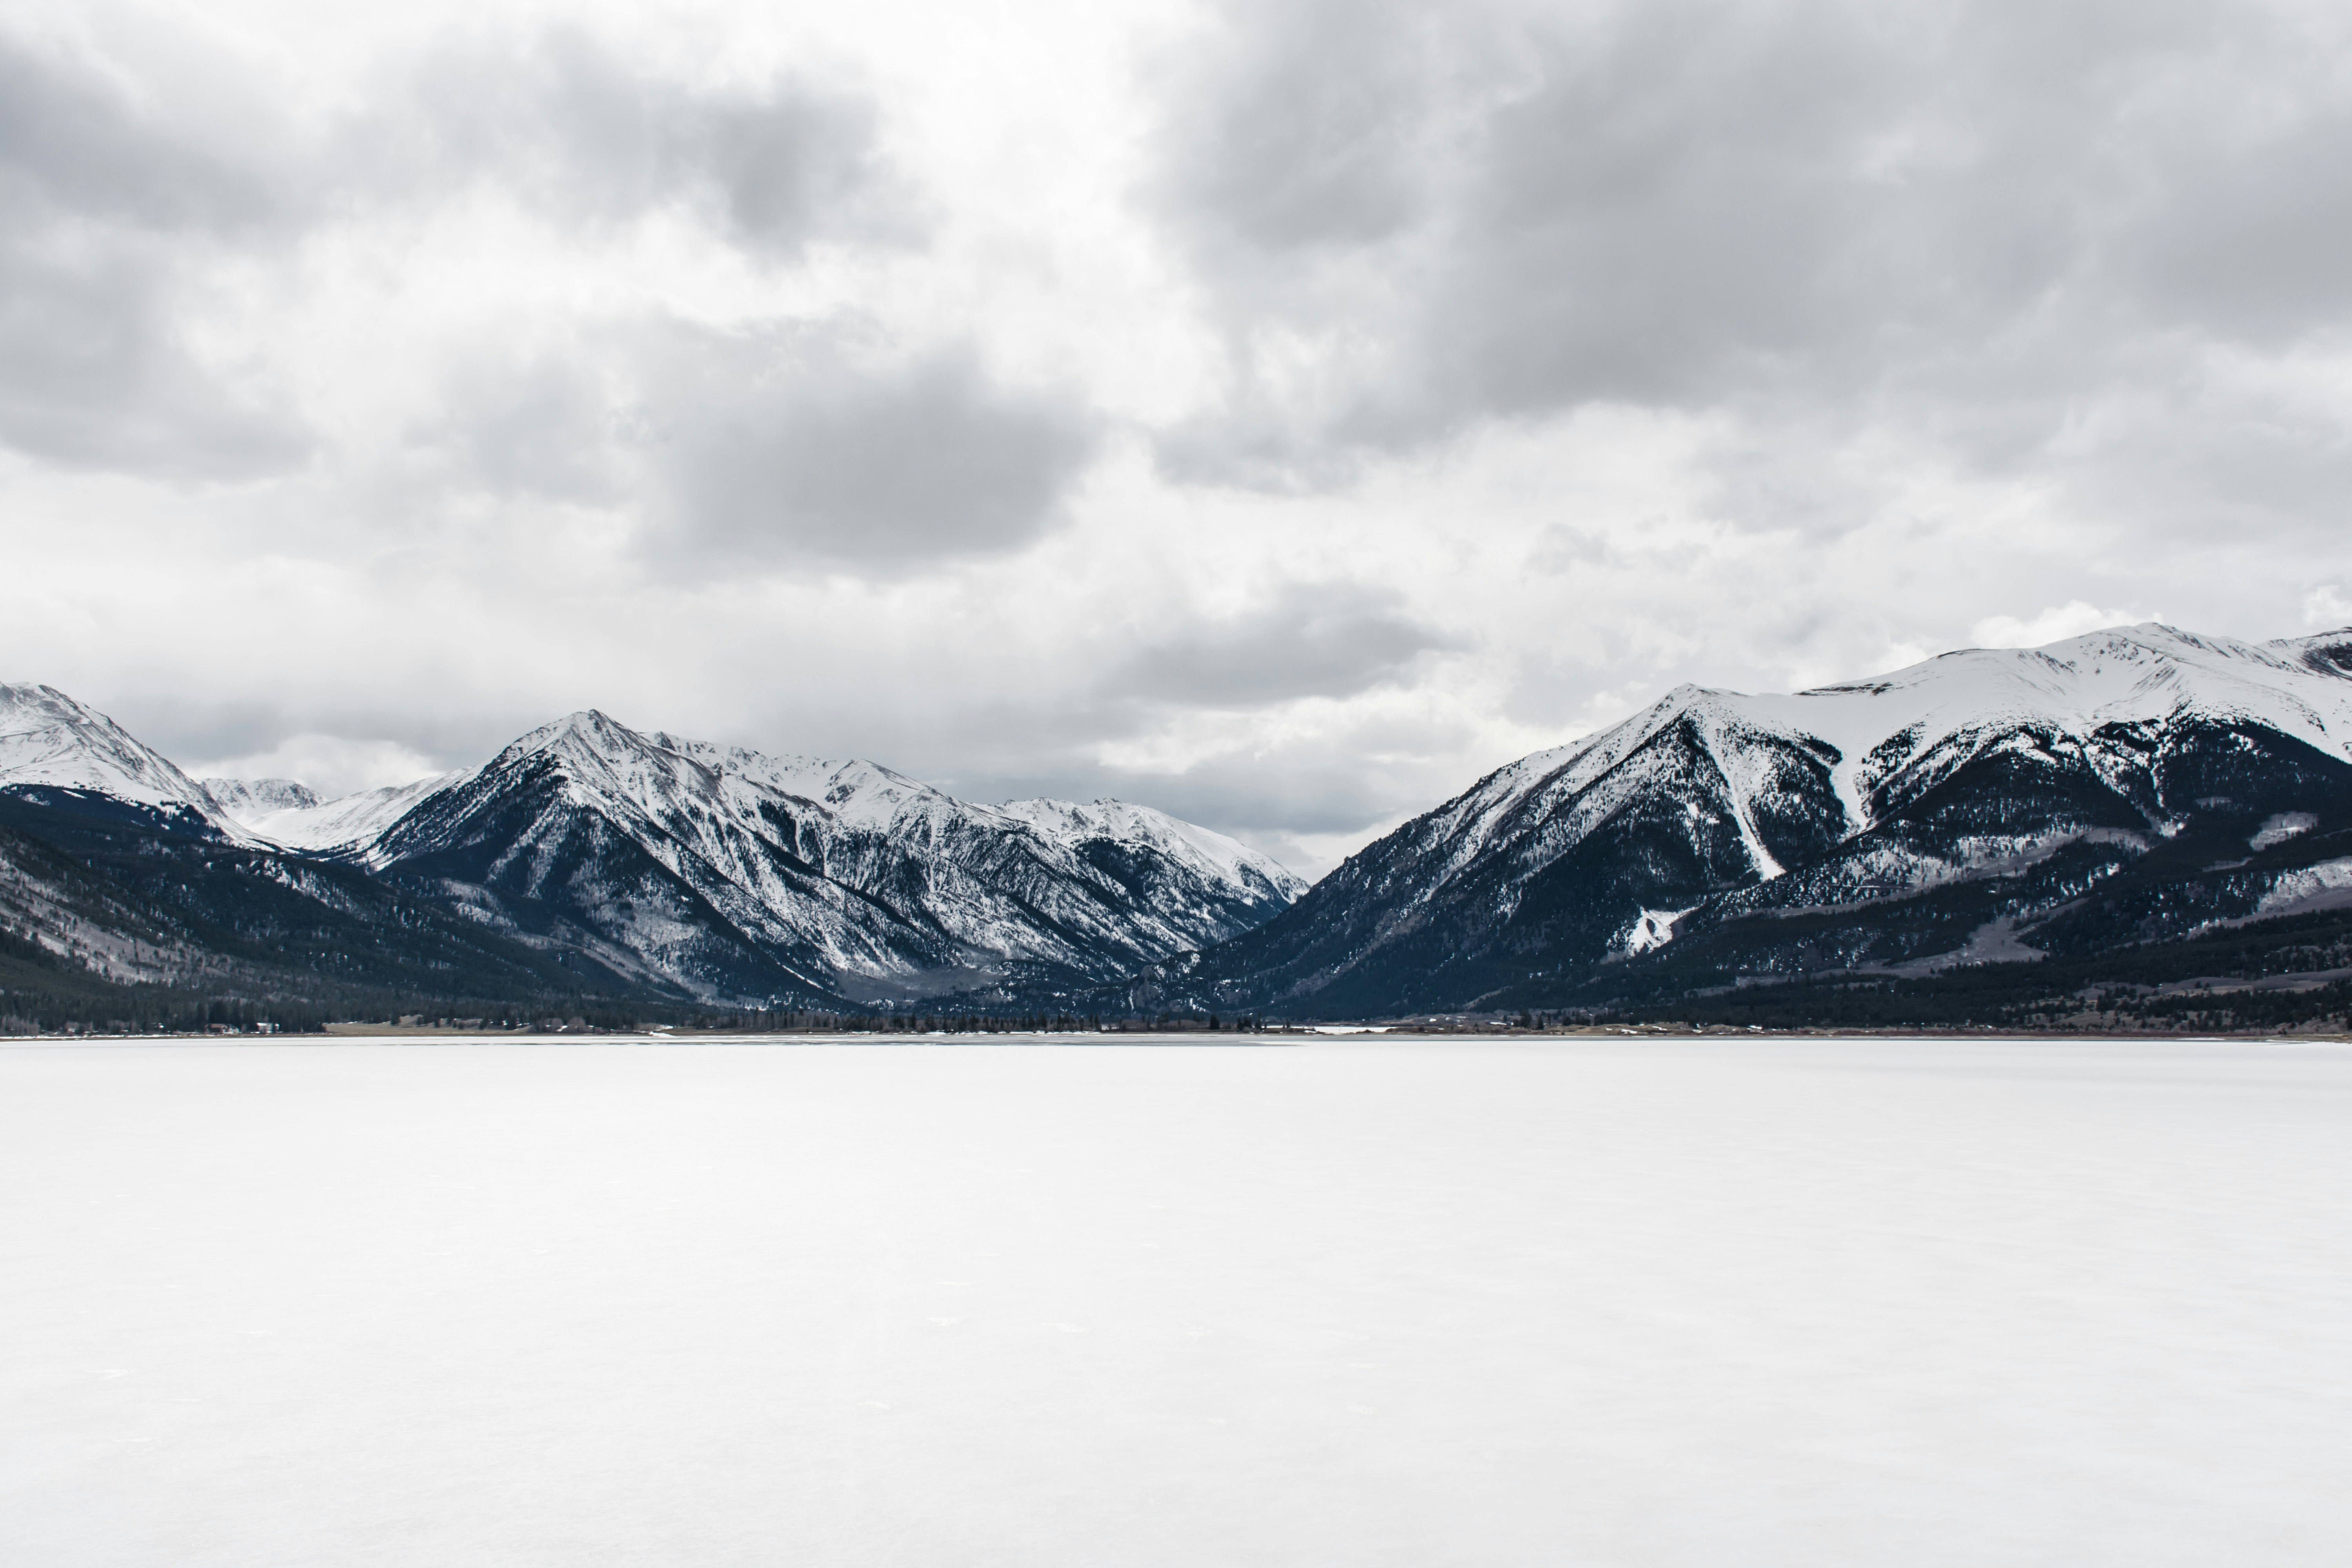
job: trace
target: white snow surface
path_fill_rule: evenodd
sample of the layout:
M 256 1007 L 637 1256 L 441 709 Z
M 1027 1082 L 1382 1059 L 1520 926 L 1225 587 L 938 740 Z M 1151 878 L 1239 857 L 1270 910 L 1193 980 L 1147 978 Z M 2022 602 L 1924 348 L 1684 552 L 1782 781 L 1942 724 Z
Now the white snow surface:
M 132 737 L 110 719 L 62 692 L 42 684 L 0 684 L 0 788 L 23 785 L 90 791 L 136 805 L 192 815 L 228 838 L 244 840 L 245 832 L 199 784 L 162 755 Z
M 1675 921 L 1692 911 L 1689 908 L 1678 910 L 1654 910 L 1644 908 L 1639 913 L 1621 941 L 1620 950 L 1629 955 L 1636 955 L 1664 946 L 1673 940 Z
M 2314 814 L 2300 812 L 2282 812 L 2266 818 L 2248 841 L 2250 849 L 2259 852 L 2287 841 L 2317 826 L 2317 818 Z
M 291 804 L 272 809 L 247 809 L 241 820 L 255 835 L 284 847 L 317 852 L 334 850 L 362 851 L 418 802 L 437 790 L 469 777 L 469 770 L 457 770 L 445 774 L 323 801 L 312 797 L 310 805 Z
M 0 1556 L 43 1568 L 304 1568 L 325 1563 L 484 1568 L 801 1563 L 852 1568 L 1589 1563 L 1664 1568 L 2100 1564 L 2326 1568 L 2351 1561 L 2352 1051 L 2339 1045 L 1838 1041 L 1428 1042 L 1388 1035 L 1282 1049 L 501 1044 L 0 1046 Z
M 2257 913 L 2269 914 L 2341 902 L 2339 896 L 2352 892 L 2352 858 L 2339 858 L 2284 873 L 2263 896 L 2257 907 Z

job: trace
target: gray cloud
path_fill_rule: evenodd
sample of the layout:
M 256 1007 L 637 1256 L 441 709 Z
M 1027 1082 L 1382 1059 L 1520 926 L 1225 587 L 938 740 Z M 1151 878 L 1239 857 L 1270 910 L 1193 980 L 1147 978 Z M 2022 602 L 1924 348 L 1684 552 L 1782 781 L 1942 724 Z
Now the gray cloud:
M 184 122 L 132 93 L 98 62 L 0 33 L 0 185 L 21 222 L 27 215 L 46 213 L 121 222 L 141 229 L 177 231 L 248 229 L 281 219 L 299 196 L 289 171 L 275 163 L 270 149 L 238 145 L 235 132 L 252 128 Z
M 578 220 L 614 223 L 661 209 L 688 209 L 742 249 L 779 259 L 795 258 L 812 242 L 829 239 L 895 244 L 914 238 L 919 227 L 916 197 L 878 153 L 878 110 L 862 92 L 786 74 L 751 87 L 701 88 L 646 71 L 578 27 L 556 27 L 520 47 L 444 47 L 419 65 L 410 83 L 413 116 L 368 116 L 349 131 L 354 159 L 437 198 L 452 177 L 493 179 L 528 199 Z
M 946 349 L 906 360 L 877 359 L 836 329 L 803 327 L 719 334 L 679 326 L 662 335 L 650 357 L 641 418 L 672 502 L 673 525 L 650 535 L 647 547 L 662 559 L 762 565 L 813 561 L 888 574 L 946 560 L 1000 553 L 1028 544 L 1055 522 L 1060 495 L 1092 454 L 1092 421 L 1075 402 L 996 384 L 967 351 Z
M 1201 223 L 1231 250 L 1282 253 L 1306 247 L 1375 244 L 1414 224 L 1431 198 L 1429 181 L 1437 172 L 1432 142 L 1441 100 L 1428 47 L 1444 37 L 1435 25 L 1393 11 L 1370 26 L 1354 26 L 1360 6 L 1312 3 L 1237 14 L 1221 48 L 1181 63 L 1162 84 L 1172 99 L 1207 112 L 1181 115 L 1174 137 L 1181 150 L 1159 174 L 1158 198 Z
M 106 695 L 100 708 L 131 733 L 182 766 L 263 753 L 299 737 L 338 738 L 357 745 L 389 743 L 406 748 L 444 769 L 478 764 L 527 731 L 560 716 L 560 710 L 503 700 L 483 708 L 354 701 L 282 701 L 267 699 L 226 700 L 144 686 Z M 326 781 L 305 778 L 316 786 Z
M 528 496 L 616 510 L 634 528 L 640 558 L 676 580 L 812 566 L 872 576 L 898 576 L 941 563 L 1002 554 L 1025 546 L 1062 521 L 1062 495 L 1096 450 L 1097 420 L 1075 397 L 1000 384 L 964 344 L 903 353 L 857 320 L 765 321 L 723 329 L 662 318 L 604 323 L 536 348 L 486 346 L 446 370 L 436 416 L 407 433 L 420 478 L 501 498 Z
M 2343 328 L 2352 303 L 2352 99 L 2324 16 L 2221 4 L 1960 6 L 1898 17 L 1813 0 L 1761 5 L 1681 0 L 1559 10 L 1470 5 L 1434 24 L 1426 6 L 1302 4 L 1232 9 L 1168 103 L 1154 199 L 1223 312 L 1236 374 L 1230 406 L 1170 431 L 1164 458 L 1178 473 L 1274 484 L 1327 479 L 1351 452 L 1414 448 L 1486 420 L 1612 402 L 1785 417 L 1899 417 L 1977 461 L 2037 461 L 2082 398 L 2145 381 L 2147 348 L 2165 338 L 2278 344 Z M 1267 379 L 1254 347 L 1268 331 L 1337 345 L 1325 383 Z
M 280 470 L 302 461 L 311 442 L 298 416 L 267 393 L 240 388 L 202 364 L 184 348 L 173 308 L 171 262 L 135 240 L 91 239 L 67 260 L 38 254 L 43 245 L 0 241 L 0 442 L 56 463 L 175 479 L 234 479 Z
M 226 479 L 271 471 L 300 461 L 310 445 L 298 417 L 265 391 L 236 385 L 191 353 L 179 318 L 184 266 L 226 243 L 270 232 L 283 221 L 295 195 L 286 173 L 259 157 L 243 161 L 214 146 L 219 126 L 193 134 L 142 104 L 88 60 L 47 52 L 0 33 L 0 442 L 58 463 L 179 478 Z
M 2352 39 L 2339 10 L 2290 0 L 1992 0 L 1889 9 L 1832 0 L 1269 0 L 1234 5 L 1187 50 L 1134 17 L 967 58 L 952 29 L 799 26 L 866 57 L 870 77 L 803 65 L 770 11 L 725 4 L 686 24 L 635 14 L 610 35 L 554 28 L 495 0 L 446 30 L 405 16 L 358 45 L 257 16 L 207 54 L 200 6 L 0 24 L 0 443 L 12 447 L 10 558 L 32 584 L 0 633 L 17 671 L 74 689 L 189 762 L 391 743 L 459 763 L 572 706 L 761 747 L 868 755 L 974 795 L 1119 794 L 1256 837 L 1334 839 L 1444 797 L 1507 756 L 1634 708 L 1681 679 L 1767 689 L 1858 673 L 2077 603 L 2263 637 L 2335 618 L 2351 576 L 2352 419 L 2341 393 L 2352 347 Z M 1161 118 L 1139 200 L 1117 200 L 1134 127 L 1123 83 L 1085 79 L 1118 28 L 1150 53 Z M 1163 474 L 1106 461 L 1090 395 L 1155 426 Z M 1166 474 L 1281 488 L 1328 487 L 1366 470 L 1371 483 L 1297 505 L 1168 487 Z M 1254 607 L 1206 615 L 1203 596 L 1240 583 Z M 1010 381 L 1013 364 L 1061 366 L 1070 384 Z M 278 478 L 233 496 L 176 480 Z
M 1411 801 L 1429 795 L 1430 782 L 1396 776 L 1419 770 L 1375 768 L 1357 760 L 1287 755 L 1280 757 L 1213 760 L 1179 774 L 1105 771 L 1105 792 L 1236 835 L 1349 833 L 1361 830 L 1396 812 L 1399 797 Z
M 2284 124 L 2233 137 L 2221 146 L 2205 141 L 2176 150 L 2165 172 L 2184 198 L 2168 201 L 2144 214 L 2126 257 L 2156 306 L 2166 313 L 2254 343 L 2285 342 L 2322 325 L 2341 325 L 2352 311 L 2352 101 L 2305 106 Z
M 455 482 L 499 496 L 534 495 L 558 500 L 596 504 L 618 500 L 624 492 L 614 452 L 625 431 L 606 380 L 625 372 L 625 355 L 614 353 L 600 365 L 597 358 L 569 343 L 562 348 L 502 355 L 486 350 L 448 369 L 436 416 L 408 433 L 411 446 L 440 458 Z
M 1457 647 L 1454 639 L 1403 613 L 1400 596 L 1349 584 L 1293 587 L 1274 602 L 1225 620 L 1197 620 L 1139 650 L 1110 673 L 1103 685 L 1107 692 L 1193 706 L 1248 709 L 1307 696 L 1343 698 L 1402 679 L 1422 655 Z
M 215 318 L 209 277 L 224 266 L 277 263 L 322 227 L 407 199 L 443 203 L 467 182 L 488 182 L 572 225 L 620 224 L 656 211 L 685 211 L 739 250 L 788 262 L 822 239 L 898 246 L 917 237 L 917 202 L 877 152 L 877 110 L 863 93 L 789 76 L 747 86 L 705 88 L 643 69 L 578 29 L 554 29 L 517 47 L 439 48 L 396 72 L 401 87 L 314 129 L 272 119 L 266 91 L 220 89 L 241 62 L 197 56 L 140 68 L 0 28 L 0 443 L 55 463 L 173 479 L 238 479 L 283 471 L 305 462 L 317 443 L 289 398 L 249 373 L 227 374 L 194 349 Z M 606 493 L 609 479 L 590 452 L 612 441 L 608 427 L 583 448 L 577 379 L 546 368 L 498 371 L 453 396 L 451 418 L 419 436 L 474 467 L 468 483 L 495 491 L 538 489 L 576 500 Z

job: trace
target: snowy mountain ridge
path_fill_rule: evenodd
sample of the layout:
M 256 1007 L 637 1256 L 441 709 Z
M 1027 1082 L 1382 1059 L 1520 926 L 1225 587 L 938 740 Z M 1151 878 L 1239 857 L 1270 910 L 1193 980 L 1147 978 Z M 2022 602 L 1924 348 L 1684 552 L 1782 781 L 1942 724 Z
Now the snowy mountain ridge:
M 1641 713 L 1589 737 L 1509 763 L 1415 826 L 1443 858 L 1420 896 L 1432 897 L 1449 877 L 1507 843 L 1523 868 L 1538 870 L 1645 785 L 1647 776 L 1628 765 L 1664 732 L 1686 725 L 1721 781 L 1721 805 L 1750 872 L 1766 881 L 1786 871 L 1758 824 L 1777 822 L 1790 807 L 1790 773 L 1817 772 L 1836 809 L 1822 825 L 1840 841 L 1864 834 L 1893 802 L 1917 795 L 1990 747 L 2019 745 L 2027 734 L 2082 749 L 2105 777 L 2120 784 L 2131 774 L 2129 753 L 2101 747 L 2101 731 L 2199 719 L 2221 725 L 2249 721 L 2352 761 L 2352 631 L 2260 644 L 2196 635 L 2153 623 L 2091 634 L 2041 648 L 1958 650 L 1886 675 L 1789 694 L 1747 694 L 1683 684 Z M 2158 831 L 2182 805 L 2149 798 L 2147 828 Z M 1543 831 L 1515 836 L 1514 827 L 1531 809 L 1547 816 Z
M 246 832 L 201 785 L 167 759 L 131 736 L 111 720 L 51 687 L 30 684 L 0 684 L 0 790 L 33 799 L 93 795 L 162 823 L 234 841 L 244 841 Z
M 309 802 L 273 806 L 266 794 L 243 790 L 251 781 L 207 779 L 206 784 L 219 799 L 225 784 L 238 800 L 227 808 L 252 835 L 269 843 L 305 852 L 343 854 L 365 860 L 369 846 L 426 795 L 468 776 L 466 769 L 441 775 L 324 800 L 294 781 L 260 781 L 292 784 Z
M 2074 879 L 2109 878 L 2197 821 L 2242 818 L 2242 853 L 2266 813 L 2302 810 L 2352 778 L 2352 631 L 2255 644 L 2152 624 L 2095 633 L 2034 649 L 1966 649 L 1881 676 L 1788 694 L 1753 695 L 1685 685 L 1616 726 L 1509 764 L 1357 854 L 1280 919 L 1190 961 L 1181 985 L 1235 1006 L 1340 994 L 1364 1006 L 1419 1005 L 1493 982 L 1587 972 L 1591 964 L 1641 958 L 1654 963 L 1685 933 L 1752 917 L 1848 909 L 2048 866 L 2086 868 Z M 1904 963 L 1943 933 L 1914 932 Z
M 248 826 L 256 819 L 286 811 L 313 808 L 322 804 L 321 797 L 306 784 L 284 777 L 257 779 L 206 777 L 198 781 L 223 811 Z
M 971 805 L 875 763 L 783 757 L 636 731 L 588 710 L 526 733 L 478 770 L 432 791 L 358 852 L 388 871 L 425 868 L 478 887 L 571 909 L 611 947 L 718 984 L 718 950 L 683 936 L 695 905 L 716 915 L 717 941 L 761 952 L 801 983 L 872 997 L 965 988 L 1025 972 L 1100 979 L 1227 935 L 1286 905 L 1305 885 L 1274 861 L 1217 834 L 1126 804 L 1019 803 L 1019 809 Z
M 520 736 L 479 767 L 327 801 L 294 780 L 193 780 L 95 711 L 46 688 L 12 688 L 0 736 L 0 787 L 28 797 L 133 811 L 242 845 L 342 861 L 440 900 L 475 922 L 547 952 L 577 952 L 620 984 L 711 996 L 906 997 L 1011 984 L 1101 983 L 1175 952 L 1217 942 L 1288 906 L 1306 884 L 1275 861 L 1222 835 L 1127 802 L 971 804 L 875 763 L 774 755 L 632 730 L 596 711 L 577 712 Z

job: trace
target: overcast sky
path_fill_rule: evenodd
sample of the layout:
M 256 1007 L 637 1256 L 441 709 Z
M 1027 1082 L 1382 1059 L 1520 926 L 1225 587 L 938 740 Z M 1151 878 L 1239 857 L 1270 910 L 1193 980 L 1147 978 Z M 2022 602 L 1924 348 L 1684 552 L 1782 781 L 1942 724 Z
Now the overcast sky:
M 971 797 L 1120 795 L 1237 834 L 1308 873 L 1502 763 L 1622 718 L 1679 681 L 1774 690 L 1886 668 L 1956 646 L 2030 643 L 2140 618 L 2260 638 L 2352 623 L 2352 9 L 2335 4 L 1384 4 L 991 3 L 548 6 L 488 0 L 350 8 L 244 0 L 121 6 L 0 5 L 0 678 L 48 682 L 101 708 L 184 764 L 358 788 L 480 760 L 518 731 L 572 709 L 774 752 L 872 758 Z

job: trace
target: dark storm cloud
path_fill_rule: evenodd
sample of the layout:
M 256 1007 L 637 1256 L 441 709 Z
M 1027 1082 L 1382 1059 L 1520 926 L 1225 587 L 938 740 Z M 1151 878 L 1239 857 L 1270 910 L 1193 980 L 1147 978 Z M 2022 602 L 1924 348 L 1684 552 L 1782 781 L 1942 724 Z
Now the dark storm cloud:
M 892 360 L 828 327 L 722 333 L 679 326 L 666 332 L 648 356 L 641 420 L 671 501 L 672 523 L 647 542 L 657 557 L 698 570 L 809 561 L 887 575 L 944 560 L 1004 553 L 1029 543 L 1056 521 L 1061 496 L 1091 455 L 1096 437 L 1089 416 L 1075 403 L 997 384 L 967 351 L 950 349 Z
M 1137 652 L 1111 673 L 1104 685 L 1109 693 L 1194 706 L 1245 710 L 1304 697 L 1342 698 L 1402 679 L 1421 656 L 1456 646 L 1451 638 L 1403 613 L 1399 595 L 1344 585 L 1292 589 L 1276 602 L 1226 620 L 1196 620 Z
M 815 240 L 903 241 L 916 233 L 916 203 L 877 151 L 878 111 L 861 92 L 787 75 L 752 85 L 702 87 L 648 72 L 579 28 L 555 28 L 521 47 L 445 48 L 425 63 L 410 82 L 415 115 L 372 118 L 353 129 L 351 155 L 437 197 L 453 176 L 493 178 L 523 197 L 576 219 L 613 224 L 665 207 L 690 209 L 737 247 L 787 260 Z
M 1219 301 L 1238 367 L 1233 407 L 1171 434 L 1167 459 L 1181 470 L 1280 482 L 1347 450 L 1413 447 L 1488 417 L 1543 415 L 1592 401 L 1771 412 L 1900 399 L 1926 426 L 2033 412 L 2028 447 L 2047 437 L 2072 398 L 2143 372 L 2136 353 L 2168 332 L 2276 343 L 2343 325 L 2352 300 L 2352 96 L 2345 41 L 2320 13 L 2210 5 L 1952 5 L 1890 11 L 1825 3 L 1745 5 L 1653 0 L 1580 9 L 1456 8 L 1309 4 L 1235 8 L 1169 101 L 1154 199 Z M 1254 369 L 1254 346 L 1268 331 L 1334 345 L 1335 382 L 1301 410 L 1296 382 L 1271 382 Z

